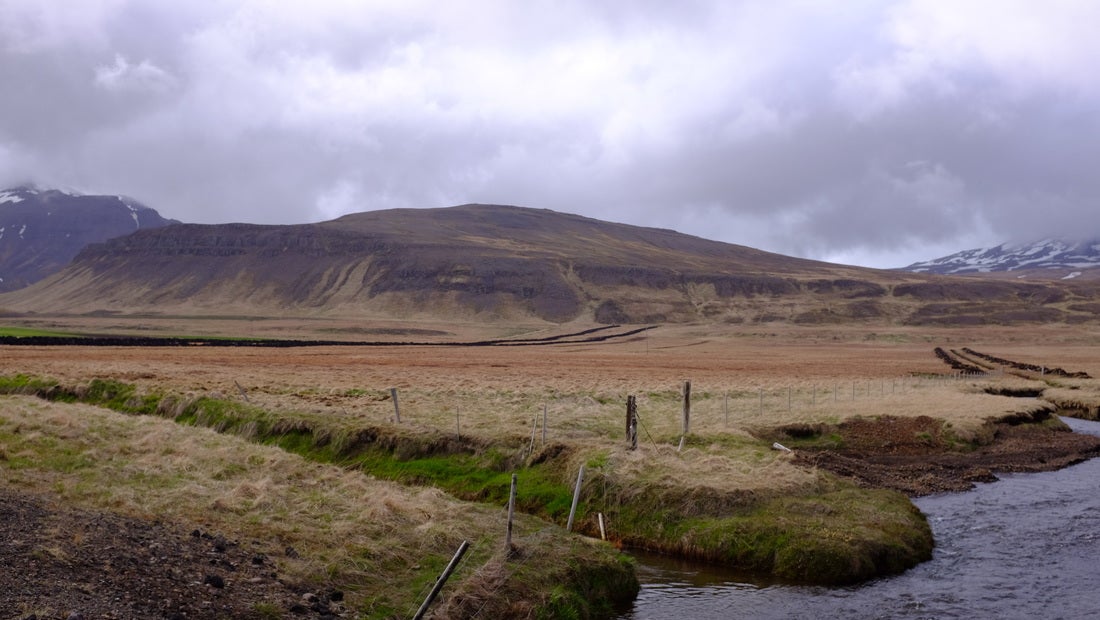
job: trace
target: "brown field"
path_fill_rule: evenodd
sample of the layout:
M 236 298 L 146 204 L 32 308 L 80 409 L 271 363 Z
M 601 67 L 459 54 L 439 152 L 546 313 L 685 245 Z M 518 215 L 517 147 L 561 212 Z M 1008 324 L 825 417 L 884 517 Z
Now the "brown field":
M 390 388 L 398 388 L 403 429 L 454 432 L 514 443 L 535 436 L 546 408 L 548 441 L 577 445 L 579 463 L 601 449 L 620 476 L 681 486 L 770 493 L 795 493 L 821 486 L 823 473 L 753 439 L 763 430 L 798 423 L 838 423 L 855 418 L 929 416 L 948 423 L 963 437 L 979 430 L 987 420 L 1037 408 L 1037 399 L 986 395 L 987 386 L 1045 385 L 1039 376 L 942 380 L 930 376 L 952 374 L 931 349 L 968 347 L 1010 359 L 1100 375 L 1100 330 L 1065 327 L 962 329 L 730 327 L 666 325 L 642 335 L 606 343 L 511 347 L 416 346 L 333 346 L 278 349 L 237 347 L 0 347 L 0 375 L 28 374 L 75 386 L 99 377 L 136 385 L 140 391 L 245 400 L 275 414 L 317 420 L 334 427 L 394 425 Z M 193 523 L 211 505 L 232 515 L 271 493 L 293 494 L 274 469 L 220 486 L 184 479 L 182 484 L 209 488 L 175 518 Z M 184 324 L 183 333 L 313 338 L 340 332 L 354 338 L 393 326 L 316 325 L 285 320 L 267 323 L 227 319 Z M 181 495 L 147 498 L 135 489 L 70 490 L 61 497 L 76 504 L 141 516 L 170 514 Z M 109 320 L 37 321 L 40 328 L 164 334 L 168 323 Z M 506 330 L 464 326 L 416 325 L 416 333 L 447 332 L 439 340 L 464 341 L 513 335 L 538 336 L 555 333 L 544 326 Z M 624 449 L 623 417 L 626 395 L 637 395 L 643 428 L 637 453 Z M 318 541 L 318 549 L 332 548 L 347 529 L 361 527 L 358 503 L 337 506 L 330 537 Z M 240 532 L 259 526 L 307 546 L 300 531 L 286 531 L 280 515 L 265 514 L 222 526 Z M 1072 380 L 1052 386 L 1088 406 L 1100 401 L 1100 389 L 1093 380 Z M 364 498 L 380 492 L 373 479 L 326 469 L 335 486 L 357 486 L 350 494 Z M 681 432 L 681 391 L 685 380 L 692 383 L 691 443 L 680 452 L 675 448 Z M 105 412 L 96 424 L 147 443 L 153 428 L 130 420 L 124 432 Z M 0 414 L 28 417 L 39 408 L 27 400 L 0 401 Z M 253 462 L 274 462 L 273 448 L 242 448 L 230 442 L 220 450 L 238 450 Z M 414 514 L 420 500 L 387 483 L 383 490 Z M 157 420 L 156 433 L 171 434 L 182 449 L 189 431 Z M 50 408 L 47 416 L 34 432 L 47 433 L 68 418 Z M 455 525 L 440 525 L 448 549 L 453 548 Z M 139 467 L 152 467 L 161 449 L 151 447 Z M 64 422 L 73 438 L 84 435 L 83 422 Z M 208 466 L 201 460 L 185 464 L 188 477 Z M 65 487 L 53 476 L 44 478 L 46 490 Z M 216 443 L 205 429 L 195 445 Z M 452 501 L 429 492 L 434 507 Z M 275 506 L 294 505 L 302 500 L 279 498 Z M 34 476 L 24 475 L 18 484 L 33 487 Z M 331 566 L 352 560 L 322 557 Z
M 6 347 L 0 360 L 0 375 L 22 373 L 76 383 L 104 377 L 138 385 L 140 389 L 244 399 L 273 410 L 322 415 L 374 423 L 391 421 L 394 412 L 388 389 L 398 388 L 403 423 L 447 429 L 484 433 L 524 435 L 545 405 L 551 432 L 595 439 L 612 434 L 617 440 L 626 395 L 637 394 L 643 423 L 650 434 L 667 438 L 680 433 L 680 394 L 684 381 L 693 382 L 692 432 L 724 432 L 796 422 L 839 421 L 857 415 L 927 415 L 965 426 L 1017 409 L 1020 399 L 985 398 L 960 384 L 921 380 L 916 375 L 950 374 L 950 369 L 932 354 L 933 347 L 958 348 L 966 346 L 1012 359 L 1100 374 L 1100 330 L 1064 327 L 1000 328 L 957 330 L 843 328 L 834 330 L 781 327 L 748 330 L 706 326 L 666 326 L 629 339 L 594 344 L 509 347 L 416 346 L 269 348 L 205 347 L 162 348 Z M 278 321 L 266 336 L 317 338 L 313 324 Z M 459 341 L 502 336 L 501 331 L 434 325 L 416 328 L 458 334 Z M 250 332 L 239 321 L 203 322 L 216 333 Z M 524 332 L 525 337 L 553 333 L 544 329 Z
M 642 426 L 639 443 L 663 456 L 671 470 L 681 469 L 686 455 L 670 456 L 681 433 L 681 391 L 685 381 L 692 381 L 691 434 L 703 437 L 719 434 L 743 435 L 792 423 L 837 423 L 856 416 L 929 416 L 946 421 L 966 435 L 988 420 L 1035 407 L 1035 400 L 981 394 L 986 384 L 1024 381 L 1014 377 L 975 381 L 929 380 L 921 375 L 948 375 L 951 370 L 932 354 L 932 347 L 971 347 L 1005 357 L 1100 374 L 1100 357 L 1093 343 L 1100 335 L 1069 328 L 954 330 L 848 328 L 835 330 L 788 328 L 735 330 L 709 326 L 665 326 L 627 340 L 593 344 L 508 347 L 419 346 L 268 348 L 208 347 L 159 348 L 59 347 L 6 347 L 0 365 L 0 375 L 24 373 L 76 384 L 103 377 L 137 385 L 140 390 L 247 400 L 267 410 L 348 427 L 393 423 L 394 411 L 389 388 L 398 388 L 403 427 L 469 433 L 492 438 L 529 436 L 546 408 L 549 440 L 622 448 L 624 403 L 627 395 L 637 395 Z M 722 486 L 758 486 L 758 471 L 732 462 L 712 471 Z M 758 464 L 783 470 L 786 475 L 769 475 L 768 485 L 807 485 L 806 473 L 768 454 Z M 295 332 L 287 321 L 278 323 L 280 336 L 316 337 L 309 322 Z M 469 339 L 491 335 L 483 328 L 477 334 L 431 326 Z M 237 322 L 228 320 L 213 326 L 223 331 Z M 698 477 L 687 468 L 686 479 Z

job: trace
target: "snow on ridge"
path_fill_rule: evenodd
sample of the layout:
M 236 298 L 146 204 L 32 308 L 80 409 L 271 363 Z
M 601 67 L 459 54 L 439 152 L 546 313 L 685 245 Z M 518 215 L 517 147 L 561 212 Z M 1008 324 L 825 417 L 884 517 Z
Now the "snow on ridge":
M 1074 271 L 1060 279 L 1065 280 L 1067 280 L 1072 279 L 1078 277 L 1083 273 L 1079 271 Z
M 1071 241 L 1063 239 L 1049 238 L 1034 242 L 1009 242 L 990 248 L 981 248 L 963 251 L 947 256 L 927 261 L 915 263 L 904 269 L 915 272 L 954 274 L 997 271 L 1012 271 L 1025 269 L 1048 268 L 1079 269 L 1100 267 L 1100 239 L 1092 239 L 1085 241 Z
M 7 191 L 0 192 L 0 204 L 7 203 L 9 202 L 14 204 L 25 201 L 23 200 L 25 199 L 9 190 Z

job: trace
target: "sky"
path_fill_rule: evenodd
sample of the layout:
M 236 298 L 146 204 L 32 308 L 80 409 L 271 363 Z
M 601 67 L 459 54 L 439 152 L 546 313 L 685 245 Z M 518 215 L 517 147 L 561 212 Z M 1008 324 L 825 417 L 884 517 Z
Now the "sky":
M 439 207 L 476 202 L 544 208 L 618 222 L 663 228 L 795 256 L 875 267 L 897 267 L 967 249 L 1048 236 L 1100 236 L 1100 71 L 1099 2 L 1084 0 L 811 1 L 807 0 L 312 0 L 308 2 L 241 0 L 0 0 L 0 188 L 26 183 L 90 193 L 129 195 L 170 217 L 189 222 L 306 223 L 374 209 Z

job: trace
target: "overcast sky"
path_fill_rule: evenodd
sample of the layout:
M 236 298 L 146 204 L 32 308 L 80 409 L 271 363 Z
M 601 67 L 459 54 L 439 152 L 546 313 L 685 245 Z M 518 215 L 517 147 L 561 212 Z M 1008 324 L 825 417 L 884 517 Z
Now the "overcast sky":
M 620 222 L 660 227 L 792 255 L 878 267 L 895 267 L 965 249 L 1053 234 L 1100 235 L 1100 35 L 1100 2 L 1045 0 L 858 1 L 612 0 L 313 0 L 306 2 L 123 0 L 0 0 L 0 187 L 31 181 L 43 186 L 133 196 L 169 217 L 191 222 L 303 223 L 354 212 L 397 207 L 439 207 L 479 201 L 546 208 Z

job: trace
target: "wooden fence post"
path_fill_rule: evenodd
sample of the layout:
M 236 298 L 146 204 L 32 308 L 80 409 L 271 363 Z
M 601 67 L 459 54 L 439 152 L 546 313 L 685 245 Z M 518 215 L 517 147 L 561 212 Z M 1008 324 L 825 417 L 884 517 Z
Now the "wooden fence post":
M 533 416 L 532 425 L 529 445 L 528 456 L 530 457 L 533 453 L 534 446 L 538 420 L 539 416 L 537 410 Z
M 571 507 L 566 527 L 567 531 L 571 531 L 573 524 L 583 481 L 585 466 L 581 465 L 578 475 Z
M 517 474 L 513 472 L 511 479 L 511 483 L 508 507 L 508 514 L 507 529 L 505 545 L 505 549 L 506 553 L 511 553 L 512 549 L 512 540 L 515 503 L 517 491 Z
M 469 546 L 468 541 L 463 541 L 456 553 L 436 582 L 429 594 L 413 617 L 413 620 L 421 620 L 436 597 L 459 563 Z
M 684 435 L 689 434 L 690 422 L 691 394 L 691 381 L 685 381 L 683 395 L 682 430 Z
M 545 446 L 547 438 L 547 405 L 544 401 L 543 411 L 542 430 L 542 444 Z
M 636 399 L 634 395 L 628 395 L 627 401 L 626 422 L 626 436 L 632 450 L 637 449 L 637 428 L 638 424 Z
M 395 423 L 401 423 L 400 415 L 400 411 L 398 399 L 398 391 L 396 387 L 390 389 L 391 397 L 393 401 L 394 408 L 395 414 Z
M 250 401 L 246 391 L 240 384 L 240 383 L 234 380 L 235 385 L 239 392 L 241 396 L 242 396 L 246 403 L 250 403 Z

